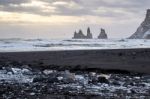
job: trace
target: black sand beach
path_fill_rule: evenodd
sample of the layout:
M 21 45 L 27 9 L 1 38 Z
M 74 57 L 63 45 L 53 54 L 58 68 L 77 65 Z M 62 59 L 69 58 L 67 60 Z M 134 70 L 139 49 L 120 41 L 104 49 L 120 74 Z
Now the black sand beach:
M 149 68 L 150 60 L 150 48 L 140 49 L 126 49 L 92 50 L 80 50 L 58 51 L 43 51 L 21 52 L 1 52 L 0 55 L 0 98 L 5 99 L 15 99 L 13 98 L 22 99 L 82 99 L 99 99 L 99 98 L 103 99 L 107 98 L 120 99 L 125 99 L 129 98 L 138 99 L 139 97 L 142 99 L 146 99 L 150 97 L 150 84 L 149 86 L 150 77 L 149 73 L 150 67 Z
M 1 66 L 5 65 L 5 66 L 10 64 L 14 65 L 19 66 L 19 64 L 24 65 L 28 65 L 34 68 L 45 68 L 63 70 L 67 69 L 70 70 L 93 70 L 91 69 L 100 70 L 120 70 L 132 72 L 145 73 L 150 73 L 150 48 L 136 48 L 134 49 L 118 49 L 98 50 L 79 50 L 59 51 L 45 51 L 19 52 L 0 52 L 0 60 Z

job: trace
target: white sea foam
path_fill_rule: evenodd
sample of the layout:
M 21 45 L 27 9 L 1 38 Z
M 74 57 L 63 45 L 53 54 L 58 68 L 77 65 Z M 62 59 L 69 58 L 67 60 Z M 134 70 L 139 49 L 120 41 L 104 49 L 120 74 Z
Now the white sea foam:
M 137 48 L 149 48 L 150 46 L 150 40 L 138 39 L 110 39 L 106 40 L 94 39 L 88 39 L 90 40 L 85 39 L 83 40 L 79 39 L 75 39 L 57 40 L 39 39 L 27 39 L 29 40 L 21 39 L 0 39 L 0 52 L 8 52 L 25 51 L 43 51 L 60 50 L 80 50 L 97 49 L 120 49 Z

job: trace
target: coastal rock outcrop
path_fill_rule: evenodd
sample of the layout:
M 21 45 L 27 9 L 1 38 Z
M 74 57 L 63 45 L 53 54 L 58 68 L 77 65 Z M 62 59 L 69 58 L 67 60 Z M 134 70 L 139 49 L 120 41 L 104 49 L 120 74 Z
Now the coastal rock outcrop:
M 89 27 L 88 26 L 87 33 L 87 39 L 89 39 L 93 38 L 92 35 L 92 34 Z
M 72 38 L 77 39 L 82 39 L 86 37 L 83 33 L 82 30 L 79 30 L 78 34 L 75 30 L 74 37 Z
M 98 39 L 107 39 L 108 37 L 104 29 L 101 29 L 101 31 L 98 37 Z
M 147 10 L 147 11 L 145 20 L 143 21 L 141 25 L 140 25 L 135 33 L 128 38 L 133 39 L 150 39 L 150 9 Z
M 78 34 L 75 30 L 73 39 L 92 39 L 93 37 L 89 27 L 88 27 L 87 31 L 87 35 L 84 35 L 82 31 L 83 30 L 79 30 Z

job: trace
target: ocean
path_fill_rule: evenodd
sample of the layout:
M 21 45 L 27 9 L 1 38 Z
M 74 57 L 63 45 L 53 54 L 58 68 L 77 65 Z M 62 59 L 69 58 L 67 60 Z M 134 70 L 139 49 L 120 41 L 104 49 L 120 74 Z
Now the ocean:
M 150 46 L 150 40 L 142 39 L 61 39 L 57 40 L 45 39 L 21 39 L 13 38 L 11 39 L 0 39 L 0 52 L 14 52 L 31 51 L 42 51 L 65 50 L 85 50 L 102 49 L 123 49 L 140 48 L 149 48 Z

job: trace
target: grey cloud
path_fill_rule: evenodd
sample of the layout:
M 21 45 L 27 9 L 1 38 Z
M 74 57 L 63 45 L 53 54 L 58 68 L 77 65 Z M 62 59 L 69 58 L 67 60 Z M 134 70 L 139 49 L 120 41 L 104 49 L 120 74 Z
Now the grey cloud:
M 68 8 L 64 6 L 62 7 L 58 6 L 57 9 L 60 13 L 57 14 L 70 15 L 77 15 L 75 16 L 86 15 L 100 16 L 107 17 L 113 17 L 115 18 L 121 16 L 129 16 L 126 14 L 130 13 L 128 14 L 135 14 L 135 15 L 145 11 L 145 10 L 149 8 L 150 0 L 114 0 L 114 2 L 109 2 L 112 0 L 67 0 L 65 1 L 70 1 L 74 2 L 83 8 L 81 9 L 68 9 Z M 94 13 L 93 11 L 99 8 L 100 7 L 106 8 L 107 13 L 106 11 L 105 13 L 100 12 Z M 116 12 L 112 11 L 115 9 L 120 9 L 124 11 L 124 13 Z M 107 10 L 108 9 L 113 9 L 111 10 Z M 64 1 L 66 0 L 62 0 Z
M 0 0 L 0 5 L 4 5 L 15 4 L 19 4 L 23 3 L 30 2 L 30 0 Z
M 23 12 L 36 14 L 43 14 L 41 13 L 40 12 L 41 9 L 36 7 L 26 7 L 16 6 L 10 5 L 6 7 L 1 7 L 1 10 L 11 12 L 20 12 L 18 13 Z
M 148 8 L 150 3 L 150 0 L 112 0 L 115 2 L 113 2 L 110 0 L 37 0 L 43 2 L 50 4 L 47 6 L 52 6 L 56 8 L 55 10 L 57 11 L 53 12 L 43 12 L 41 8 L 39 7 L 28 7 L 13 6 L 9 4 L 13 4 L 20 5 L 21 3 L 25 3 L 31 1 L 29 0 L 0 0 L 0 5 L 4 6 L 0 9 L 0 10 L 14 12 L 23 12 L 36 14 L 45 15 L 43 16 L 52 15 L 62 15 L 79 16 L 90 15 L 95 16 L 110 17 L 127 16 L 128 12 L 129 13 L 137 14 L 142 12 Z M 56 2 L 60 1 L 61 1 L 69 3 L 73 2 L 77 5 L 81 7 L 80 9 L 76 9 L 70 8 L 65 5 L 52 5 L 52 3 Z M 105 13 L 101 12 L 94 12 L 94 10 L 96 10 L 100 7 L 106 8 L 106 11 Z M 116 12 L 112 11 L 115 9 L 122 9 L 125 13 Z M 113 9 L 111 10 L 107 10 L 108 9 Z M 5 6 L 6 5 L 8 6 Z

